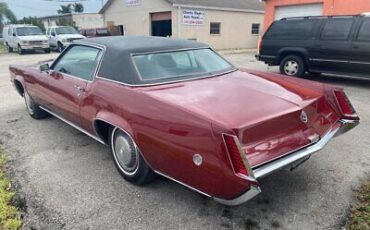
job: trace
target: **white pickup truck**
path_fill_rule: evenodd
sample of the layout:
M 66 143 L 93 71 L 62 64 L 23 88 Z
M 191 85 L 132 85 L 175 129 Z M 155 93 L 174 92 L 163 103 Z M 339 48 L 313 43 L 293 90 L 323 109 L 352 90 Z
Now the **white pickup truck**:
M 49 40 L 50 45 L 51 49 L 61 52 L 70 44 L 75 40 L 83 39 L 86 37 L 82 35 L 77 31 L 77 30 L 72 27 L 68 26 L 54 26 L 52 27 L 48 27 L 46 31 L 46 34 Z

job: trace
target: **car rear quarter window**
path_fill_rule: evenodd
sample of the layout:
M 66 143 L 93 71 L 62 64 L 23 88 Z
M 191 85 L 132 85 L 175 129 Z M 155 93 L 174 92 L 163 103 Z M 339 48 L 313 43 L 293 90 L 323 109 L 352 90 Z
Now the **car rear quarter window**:
M 357 40 L 360 41 L 370 41 L 370 19 L 365 19 L 367 20 L 364 20 L 360 28 L 360 29 Z
M 354 20 L 351 18 L 347 19 L 331 19 L 327 20 L 323 28 L 321 35 L 321 40 L 335 40 L 339 41 L 343 40 L 347 40 L 349 37 Z
M 315 26 L 318 21 L 319 20 L 298 19 L 296 20 L 290 19 L 288 20 L 283 20 L 275 22 L 269 29 L 266 34 L 264 38 L 266 39 L 275 40 L 301 40 L 310 39 L 315 36 L 313 35 Z
M 81 79 L 91 81 L 101 57 L 102 51 L 97 48 L 79 45 L 75 45 L 68 49 L 63 55 L 52 67 L 53 70 L 58 72 L 67 74 Z

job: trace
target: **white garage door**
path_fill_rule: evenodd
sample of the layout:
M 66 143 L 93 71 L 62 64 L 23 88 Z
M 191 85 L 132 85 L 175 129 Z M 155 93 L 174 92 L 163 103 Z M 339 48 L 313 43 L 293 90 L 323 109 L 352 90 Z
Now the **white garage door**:
M 309 4 L 305 5 L 284 6 L 277 7 L 275 13 L 275 20 L 277 20 L 288 17 L 296 17 L 315 16 L 321 16 L 323 13 L 323 4 Z

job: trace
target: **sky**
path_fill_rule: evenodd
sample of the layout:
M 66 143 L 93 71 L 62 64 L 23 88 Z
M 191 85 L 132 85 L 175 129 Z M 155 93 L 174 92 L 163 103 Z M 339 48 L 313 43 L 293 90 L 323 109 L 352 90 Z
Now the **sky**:
M 46 16 L 53 15 L 57 14 L 57 10 L 59 9 L 61 4 L 69 4 L 61 1 L 67 1 L 65 0 L 0 0 L 0 2 L 6 2 L 9 8 L 14 12 L 18 19 L 29 16 Z M 84 12 L 98 12 L 102 6 L 102 2 L 106 2 L 108 0 L 85 0 L 81 2 L 84 6 L 85 10 Z

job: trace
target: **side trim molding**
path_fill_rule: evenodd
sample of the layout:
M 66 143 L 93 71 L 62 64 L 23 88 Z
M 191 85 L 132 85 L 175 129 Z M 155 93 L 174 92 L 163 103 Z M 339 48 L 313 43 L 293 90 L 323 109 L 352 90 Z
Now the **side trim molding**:
M 106 144 L 103 140 L 96 136 L 87 132 L 87 131 L 81 128 L 67 120 L 60 116 L 54 113 L 42 106 L 40 106 L 40 108 L 57 118 L 69 125 L 81 132 L 92 138 L 100 143 L 104 145 L 106 145 Z

